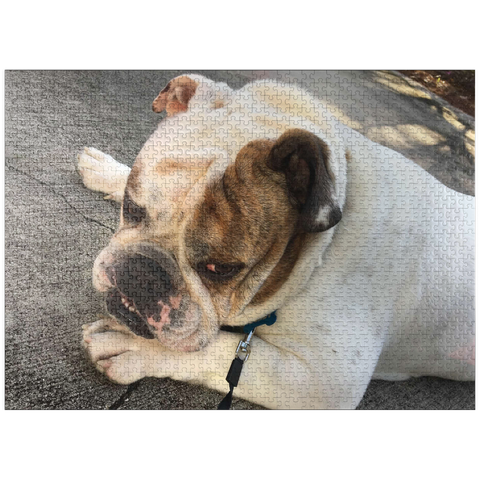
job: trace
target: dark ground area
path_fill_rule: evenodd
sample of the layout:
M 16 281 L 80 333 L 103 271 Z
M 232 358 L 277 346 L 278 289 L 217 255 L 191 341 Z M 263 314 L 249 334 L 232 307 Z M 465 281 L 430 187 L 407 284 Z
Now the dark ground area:
M 431 91 L 444 99 L 455 107 L 472 116 L 475 116 L 475 70 L 399 70 L 399 72 L 416 81 Z

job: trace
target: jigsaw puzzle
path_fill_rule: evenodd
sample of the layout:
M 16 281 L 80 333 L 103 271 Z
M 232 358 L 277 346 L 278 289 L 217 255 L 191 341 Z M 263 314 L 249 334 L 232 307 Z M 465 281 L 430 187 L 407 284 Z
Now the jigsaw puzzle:
M 83 294 L 89 305 L 77 308 L 76 323 L 64 335 L 78 340 L 79 324 L 84 323 L 80 344 L 90 362 L 123 396 L 105 394 L 105 405 L 122 406 L 138 389 L 157 391 L 147 378 L 170 379 L 192 385 L 185 396 L 212 395 L 200 408 L 251 408 L 250 404 L 273 409 L 357 409 L 371 381 L 403 382 L 425 376 L 451 380 L 451 389 L 472 388 L 475 365 L 474 258 L 474 204 L 472 176 L 465 175 L 455 190 L 426 171 L 435 160 L 425 156 L 415 161 L 396 151 L 393 144 L 406 148 L 413 139 L 430 146 L 443 135 L 419 123 L 392 126 L 391 119 L 403 113 L 397 97 L 400 87 L 411 95 L 414 114 L 425 92 L 399 76 L 371 72 L 361 79 L 336 72 L 244 72 L 223 74 L 178 72 L 159 86 L 153 71 L 139 94 L 143 101 L 124 110 L 105 86 L 101 81 L 88 86 L 95 92 L 85 109 L 95 129 L 95 95 L 121 117 L 147 107 L 150 94 L 156 118 L 132 139 L 113 123 L 100 142 L 83 137 L 76 167 L 86 188 L 102 195 L 80 189 L 83 205 L 80 209 L 60 183 L 51 182 L 48 169 L 33 180 L 27 168 L 10 160 L 7 170 L 63 197 L 64 205 L 100 229 L 92 249 L 88 231 L 80 254 L 93 265 L 93 291 Z M 61 359 L 78 356 L 77 361 L 63 360 L 74 379 L 85 368 L 81 383 L 97 390 L 112 388 L 71 349 L 61 353 Z M 356 117 L 355 88 L 360 89 L 366 111 L 377 108 L 374 84 L 389 91 L 387 105 L 377 116 L 385 123 L 380 128 L 368 115 Z M 129 143 L 131 158 L 117 157 L 118 148 L 107 148 L 113 142 Z M 122 92 L 133 84 L 128 74 L 114 74 Z M 96 307 L 99 319 L 81 318 L 83 310 Z M 53 220 L 46 228 L 55 238 L 55 228 L 66 228 Z M 54 322 L 65 322 L 60 301 Z M 179 408 L 172 394 L 165 408 Z M 58 256 L 68 247 L 64 243 L 55 249 Z M 462 117 L 446 109 L 458 124 Z M 157 408 L 153 399 L 145 408 Z M 48 212 L 43 203 L 36 210 Z M 79 278 L 86 280 L 87 268 Z

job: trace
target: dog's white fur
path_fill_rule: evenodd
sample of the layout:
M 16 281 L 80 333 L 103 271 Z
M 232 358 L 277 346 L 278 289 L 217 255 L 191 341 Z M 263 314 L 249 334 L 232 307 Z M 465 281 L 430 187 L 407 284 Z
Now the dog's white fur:
M 276 138 L 288 128 L 302 128 L 314 133 L 327 143 L 331 151 L 330 169 L 335 179 L 336 194 L 343 211 L 343 219 L 335 228 L 319 234 L 310 234 L 292 273 L 277 293 L 265 303 L 255 307 L 249 306 L 230 323 L 240 325 L 254 321 L 277 309 L 276 325 L 257 328 L 252 344 L 252 354 L 246 363 L 235 395 L 270 408 L 355 408 L 372 378 L 399 380 L 411 376 L 430 375 L 459 380 L 474 380 L 474 199 L 447 188 L 415 164 L 398 153 L 372 142 L 355 131 L 341 124 L 309 93 L 295 86 L 266 81 L 254 82 L 237 91 L 194 75 L 188 75 L 201 84 L 189 105 L 189 111 L 167 120 L 190 150 L 205 145 L 208 139 L 227 154 L 217 156 L 213 170 L 221 173 L 246 143 L 257 138 Z M 145 376 L 167 377 L 205 385 L 223 392 L 229 390 L 225 378 L 240 336 L 222 331 L 204 350 L 190 353 L 172 352 L 153 340 L 138 337 L 110 319 L 85 326 L 85 345 L 93 362 L 112 380 L 121 383 L 130 383 Z M 87 187 L 108 194 L 112 199 L 121 200 L 129 169 L 96 149 L 85 149 L 79 160 L 79 170 Z M 159 126 L 139 155 L 154 152 L 166 130 Z M 198 133 L 184 128 L 194 118 L 202 127 Z M 231 126 L 226 130 L 217 127 L 227 123 Z

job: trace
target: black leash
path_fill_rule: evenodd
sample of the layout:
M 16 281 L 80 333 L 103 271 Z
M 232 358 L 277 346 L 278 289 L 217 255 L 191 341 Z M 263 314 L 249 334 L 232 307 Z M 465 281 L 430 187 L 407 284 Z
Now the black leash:
M 234 360 L 232 362 L 226 378 L 230 388 L 227 394 L 220 403 L 217 408 L 219 410 L 229 410 L 231 406 L 234 388 L 237 387 L 241 374 L 244 363 L 246 362 L 250 354 L 250 342 L 254 332 L 255 328 L 261 325 L 272 325 L 277 321 L 276 312 L 272 312 L 272 313 L 260 320 L 243 326 L 221 326 L 219 330 L 236 333 L 245 333 L 246 335 L 244 339 L 240 341 L 237 347 Z

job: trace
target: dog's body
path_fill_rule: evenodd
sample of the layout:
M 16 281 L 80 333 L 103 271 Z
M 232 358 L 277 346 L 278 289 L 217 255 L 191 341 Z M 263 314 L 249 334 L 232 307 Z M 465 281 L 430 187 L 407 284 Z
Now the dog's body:
M 449 189 L 402 155 L 374 143 L 334 119 L 315 98 L 298 87 L 257 81 L 236 92 L 194 74 L 173 79 L 154 102 L 154 110 L 169 113 L 141 150 L 132 171 L 97 150 L 85 149 L 78 165 L 86 186 L 123 202 L 121 225 L 107 248 L 99 256 L 94 267 L 94 286 L 107 293 L 111 318 L 85 326 L 84 343 L 94 364 L 113 381 L 127 384 L 146 376 L 168 377 L 198 383 L 227 392 L 226 374 L 241 336 L 219 330 L 220 325 L 245 325 L 276 311 L 277 323 L 256 328 L 250 359 L 246 363 L 235 395 L 270 408 L 355 408 L 372 377 L 395 380 L 429 374 L 459 380 L 474 380 L 474 199 Z

